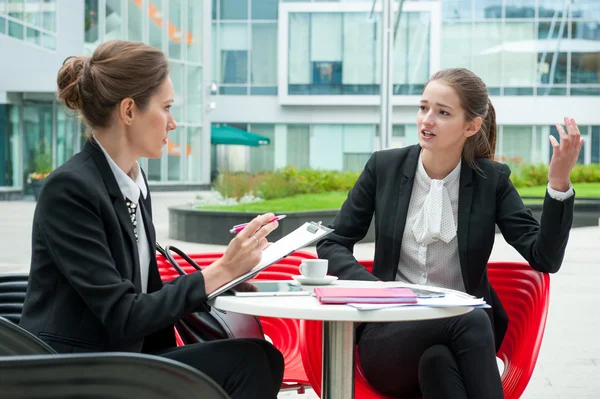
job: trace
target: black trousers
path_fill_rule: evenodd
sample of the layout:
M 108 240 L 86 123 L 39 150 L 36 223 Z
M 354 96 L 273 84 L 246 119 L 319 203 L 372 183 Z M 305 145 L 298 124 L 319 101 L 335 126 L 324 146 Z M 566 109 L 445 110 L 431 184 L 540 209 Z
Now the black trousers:
M 358 351 L 360 364 L 367 379 L 377 390 L 392 397 L 405 398 L 423 397 L 423 399 L 499 399 L 504 397 L 495 356 L 494 338 L 490 320 L 482 309 L 476 309 L 461 316 L 449 318 L 411 322 L 381 323 L 368 323 L 364 328 L 358 344 Z
M 197 369 L 209 376 L 227 392 L 231 399 L 275 399 L 281 387 L 284 370 L 284 362 L 282 354 L 271 344 L 265 340 L 255 339 L 228 339 L 188 345 L 170 349 L 156 354 L 180 362 Z

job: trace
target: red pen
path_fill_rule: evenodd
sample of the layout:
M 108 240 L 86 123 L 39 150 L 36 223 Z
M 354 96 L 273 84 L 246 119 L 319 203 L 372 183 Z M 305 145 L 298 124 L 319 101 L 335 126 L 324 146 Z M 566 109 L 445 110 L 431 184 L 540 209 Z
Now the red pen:
M 238 233 L 246 227 L 249 223 L 242 223 L 244 224 L 234 225 L 230 231 L 230 233 Z M 277 215 L 268 223 L 286 218 L 286 215 Z

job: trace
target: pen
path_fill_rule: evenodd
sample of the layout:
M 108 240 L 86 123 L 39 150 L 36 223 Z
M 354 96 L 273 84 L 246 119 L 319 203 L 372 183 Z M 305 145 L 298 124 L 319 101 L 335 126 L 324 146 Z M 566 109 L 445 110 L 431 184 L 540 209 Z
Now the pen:
M 234 225 L 230 231 L 230 233 L 237 233 L 244 229 L 249 223 L 242 223 L 244 224 Z M 268 223 L 286 218 L 286 215 L 277 215 Z

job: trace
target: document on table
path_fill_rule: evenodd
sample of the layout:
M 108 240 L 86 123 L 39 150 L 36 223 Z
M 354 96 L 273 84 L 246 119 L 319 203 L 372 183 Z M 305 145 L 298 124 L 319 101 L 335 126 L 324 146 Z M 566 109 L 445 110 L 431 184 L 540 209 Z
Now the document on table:
M 491 307 L 481 298 L 469 298 L 465 296 L 452 293 L 448 293 L 444 297 L 438 298 L 418 298 L 416 303 L 392 304 L 375 304 L 353 303 L 346 304 L 359 310 L 375 310 L 398 307 L 413 307 L 417 306 L 428 307 L 462 307 L 485 308 Z
M 307 222 L 292 232 L 273 243 L 263 251 L 260 263 L 247 273 L 220 287 L 207 296 L 209 300 L 221 294 L 231 288 L 254 277 L 261 271 L 296 251 L 313 243 L 334 231 L 316 222 Z

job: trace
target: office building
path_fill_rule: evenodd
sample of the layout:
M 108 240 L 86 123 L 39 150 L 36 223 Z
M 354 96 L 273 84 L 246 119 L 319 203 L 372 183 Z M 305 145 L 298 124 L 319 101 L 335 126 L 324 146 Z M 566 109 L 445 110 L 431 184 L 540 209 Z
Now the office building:
M 161 160 L 140 160 L 153 186 L 208 185 L 212 169 L 262 171 L 288 166 L 343 170 L 360 170 L 372 152 L 380 148 L 379 105 L 382 63 L 381 1 L 373 9 L 371 0 L 315 1 L 245 0 L 0 0 L 0 188 L 27 192 L 27 176 L 34 171 L 57 166 L 82 147 L 82 125 L 55 100 L 55 76 L 66 55 L 90 54 L 100 42 L 118 38 L 143 41 L 163 50 L 168 57 L 177 96 L 173 112 L 179 123 Z M 430 74 L 444 67 L 468 67 L 487 83 L 500 125 L 497 155 L 532 163 L 548 162 L 552 154 L 547 135 L 558 135 L 554 126 L 566 115 L 576 117 L 586 141 L 579 162 L 600 163 L 600 31 L 600 2 L 593 0 L 442 0 L 434 1 L 405 1 L 397 27 L 393 52 L 392 147 L 417 143 L 415 119 L 421 92 Z M 270 144 L 257 146 L 209 145 L 220 126 L 265 136 Z

